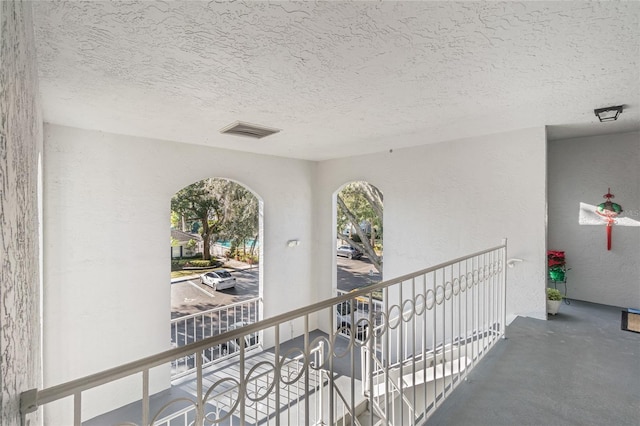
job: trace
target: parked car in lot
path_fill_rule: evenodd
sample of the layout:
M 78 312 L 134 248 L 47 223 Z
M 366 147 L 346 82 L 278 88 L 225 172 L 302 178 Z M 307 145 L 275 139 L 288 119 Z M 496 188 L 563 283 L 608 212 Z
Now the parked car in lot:
M 221 270 L 211 271 L 201 275 L 200 278 L 202 283 L 213 288 L 213 290 L 219 290 L 231 288 L 235 286 L 236 282 L 236 278 L 232 276 L 230 272 L 223 269 L 219 269 Z
M 235 339 L 230 341 L 222 344 L 220 352 L 222 356 L 226 356 L 234 353 L 240 351 L 240 338 Z M 255 347 L 259 344 L 258 332 L 255 332 L 248 335 L 244 336 L 245 344 L 245 350 Z M 245 326 L 250 324 L 244 321 L 240 321 L 233 324 L 229 326 L 228 330 L 234 330 Z
M 363 253 L 357 249 L 351 246 L 347 245 L 343 245 L 337 248 L 337 255 L 340 256 L 346 257 L 350 259 L 354 259 L 352 258 L 358 259 L 362 257 Z

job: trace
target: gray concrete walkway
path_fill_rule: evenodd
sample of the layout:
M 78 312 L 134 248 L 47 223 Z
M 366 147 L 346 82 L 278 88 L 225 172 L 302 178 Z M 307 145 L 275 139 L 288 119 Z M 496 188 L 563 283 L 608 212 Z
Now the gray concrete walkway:
M 468 382 L 461 384 L 428 421 L 427 425 L 509 425 L 640 425 L 640 334 L 620 330 L 621 309 L 573 300 L 571 305 L 562 305 L 559 314 L 547 321 L 518 317 L 507 329 L 508 339 L 498 344 L 470 374 Z

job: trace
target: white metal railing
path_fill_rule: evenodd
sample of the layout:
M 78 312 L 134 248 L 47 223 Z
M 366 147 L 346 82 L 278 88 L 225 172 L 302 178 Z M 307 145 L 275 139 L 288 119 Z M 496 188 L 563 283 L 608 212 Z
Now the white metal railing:
M 361 348 L 363 391 L 376 415 L 394 425 L 417 424 L 425 421 L 477 363 L 504 334 L 506 323 L 506 242 L 504 246 L 462 258 L 416 274 L 399 286 L 392 302 L 385 296 L 382 324 L 376 324 L 368 345 L 363 343 Z M 387 287 L 387 296 L 393 287 Z
M 370 304 L 369 298 L 364 296 L 357 297 L 347 302 L 344 302 L 336 306 L 336 322 L 339 334 L 348 337 L 353 334 L 356 340 L 362 341 L 364 337 L 362 331 L 363 326 L 366 325 L 364 319 L 368 318 L 370 310 L 373 310 L 373 318 L 378 321 L 378 326 L 382 318 L 380 314 L 384 308 L 383 302 L 378 294 L 374 294 Z M 351 313 L 353 310 L 356 326 L 359 320 L 363 319 L 360 323 L 360 327 L 354 327 L 351 322 Z M 337 289 L 337 295 L 341 296 L 352 292 Z
M 183 347 L 188 345 L 228 331 L 254 323 L 258 320 L 262 301 L 260 297 L 250 299 L 215 308 L 205 311 L 172 319 L 170 323 L 171 329 L 171 347 Z M 203 361 L 205 367 L 216 361 L 232 355 L 240 347 L 235 340 L 228 342 L 224 342 L 208 348 L 203 351 Z M 191 354 L 171 361 L 172 380 L 191 373 L 195 370 L 195 357 Z M 247 349 L 255 348 L 260 346 L 259 333 L 255 332 L 246 338 Z
M 265 411 L 261 412 L 260 400 L 264 398 L 262 394 L 272 391 L 272 384 L 275 383 L 274 376 L 274 370 L 266 369 L 251 376 L 250 380 L 244 384 L 248 401 L 246 410 L 247 424 L 261 424 L 279 414 L 277 410 L 270 410 L 270 406 L 264 405 Z M 216 402 L 209 412 L 205 412 L 205 424 L 223 423 L 230 426 L 241 423 L 230 415 L 240 392 L 239 384 L 235 383 L 221 391 L 213 394 Z M 196 404 L 191 403 L 188 407 L 177 410 L 171 410 L 171 404 L 175 401 L 170 401 L 161 408 L 156 415 L 157 419 L 152 419 L 151 424 L 157 426 L 192 425 L 198 413 Z M 310 389 L 316 392 L 323 388 L 328 378 L 324 376 L 324 371 L 321 366 L 325 351 L 325 342 L 320 342 L 310 351 Z M 289 358 L 284 358 L 280 366 L 280 378 L 284 384 L 297 383 L 301 375 L 305 373 L 305 357 L 302 353 Z M 283 403 L 289 413 L 290 424 L 303 424 L 301 405 L 299 402 L 307 397 L 308 390 L 300 386 L 292 386 Z M 319 410 L 320 405 L 316 404 L 311 414 L 313 418 L 322 418 L 322 414 Z M 171 413 L 161 418 L 166 410 Z M 254 366 L 259 366 L 262 361 L 258 361 Z
M 225 332 L 87 377 L 42 390 L 34 389 L 21 394 L 21 411 L 24 416 L 42 406 L 71 396 L 73 403 L 64 419 L 55 419 L 56 424 L 81 424 L 89 419 L 94 424 L 113 424 L 109 416 L 119 419 L 124 411 L 131 419 L 116 424 L 141 425 L 267 424 L 410 425 L 422 424 L 506 332 L 506 242 L 499 246 L 391 280 L 379 283 L 300 309 Z M 83 396 L 92 397 L 104 386 L 109 386 L 99 400 L 105 404 L 117 381 L 126 377 L 140 378 L 139 401 L 131 401 L 126 410 L 102 405 L 100 413 L 83 412 Z M 194 357 L 195 373 L 173 381 L 172 392 L 150 395 L 150 370 L 188 356 Z M 354 328 L 348 337 L 342 336 L 336 311 L 345 302 L 354 307 L 361 299 L 374 306 L 374 294 L 384 293 L 382 309 L 350 310 L 346 315 Z M 238 342 L 239 350 L 223 364 L 218 362 L 204 369 L 206 349 L 232 341 Z M 247 353 L 247 337 L 257 333 L 274 345 L 266 351 Z M 293 320 L 301 324 L 302 336 L 287 342 L 281 330 L 290 330 Z M 104 413 L 96 422 L 96 415 Z

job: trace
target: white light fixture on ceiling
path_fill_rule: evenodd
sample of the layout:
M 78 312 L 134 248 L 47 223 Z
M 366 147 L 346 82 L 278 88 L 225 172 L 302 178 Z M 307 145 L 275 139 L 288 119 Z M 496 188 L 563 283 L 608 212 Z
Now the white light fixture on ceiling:
M 618 119 L 618 117 L 623 111 L 623 104 L 618 106 L 612 106 L 603 108 L 595 109 L 594 111 L 595 115 L 599 118 L 600 122 L 614 121 Z

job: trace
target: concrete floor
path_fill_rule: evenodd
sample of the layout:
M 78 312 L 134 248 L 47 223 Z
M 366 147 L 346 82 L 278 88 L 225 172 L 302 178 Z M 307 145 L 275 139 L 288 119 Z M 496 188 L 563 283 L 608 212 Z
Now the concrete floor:
M 507 340 L 500 342 L 470 374 L 468 382 L 461 384 L 428 421 L 427 425 L 509 425 L 640 425 L 640 334 L 620 330 L 621 309 L 587 302 L 572 301 L 570 305 L 563 304 L 558 315 L 545 321 L 519 317 L 507 328 Z

